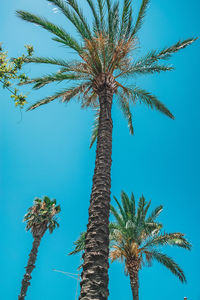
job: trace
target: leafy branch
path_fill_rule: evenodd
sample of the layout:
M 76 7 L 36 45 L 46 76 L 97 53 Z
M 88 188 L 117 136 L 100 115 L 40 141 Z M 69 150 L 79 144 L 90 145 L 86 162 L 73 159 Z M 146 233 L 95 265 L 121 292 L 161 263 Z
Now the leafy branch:
M 12 88 L 13 85 L 16 80 L 19 83 L 24 83 L 29 79 L 27 75 L 26 74 L 21 72 L 22 67 L 26 59 L 31 57 L 34 51 L 33 46 L 29 45 L 24 45 L 27 50 L 27 56 L 23 55 L 19 57 L 11 59 L 8 58 L 8 53 L 7 51 L 3 51 L 2 45 L 0 43 L 0 84 L 1 82 L 3 88 L 5 88 L 11 93 L 11 97 L 14 101 L 16 106 L 20 106 L 22 109 L 27 102 L 26 101 L 27 96 L 18 92 L 20 91 L 16 88 Z

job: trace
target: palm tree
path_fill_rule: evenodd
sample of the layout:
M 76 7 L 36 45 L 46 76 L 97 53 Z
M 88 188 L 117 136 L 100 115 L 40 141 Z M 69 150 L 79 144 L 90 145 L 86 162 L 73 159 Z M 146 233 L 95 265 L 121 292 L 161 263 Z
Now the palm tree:
M 162 225 L 163 224 L 157 223 L 156 219 L 164 207 L 160 206 L 155 209 L 149 214 L 148 213 L 151 202 L 150 200 L 147 204 L 143 195 L 139 200 L 137 210 L 136 208 L 134 194 L 129 198 L 126 193 L 122 192 L 121 195 L 122 206 L 116 198 L 115 199 L 119 210 L 116 210 L 111 204 L 111 212 L 115 219 L 115 223 L 111 223 L 111 227 L 112 229 L 110 233 L 111 246 L 110 257 L 112 262 L 116 260 L 125 261 L 125 270 L 127 275 L 129 275 L 131 288 L 133 297 L 133 300 L 139 300 L 139 271 L 144 265 L 151 266 L 154 260 L 160 263 L 170 270 L 173 274 L 179 278 L 181 282 L 187 282 L 183 271 L 173 259 L 162 252 L 160 248 L 164 246 L 177 246 L 189 250 L 191 249 L 191 245 L 186 239 L 182 233 L 161 233 Z
M 179 278 L 181 282 L 187 282 L 183 271 L 172 258 L 163 253 L 160 249 L 164 246 L 175 246 L 190 250 L 191 246 L 182 233 L 163 233 L 161 232 L 163 225 L 156 220 L 163 209 L 163 205 L 157 206 L 150 214 L 149 211 L 151 200 L 147 203 L 143 195 L 139 200 L 137 208 L 136 206 L 135 199 L 132 192 L 130 199 L 126 193 L 122 191 L 121 196 L 121 204 L 115 196 L 114 198 L 118 207 L 117 211 L 111 204 L 111 213 L 114 217 L 115 221 L 109 224 L 110 236 L 110 257 L 112 262 L 116 260 L 125 261 L 125 274 L 130 276 L 130 282 L 133 298 L 133 300 L 139 300 L 139 270 L 144 266 L 151 266 L 154 259 L 170 270 L 173 274 Z M 85 249 L 85 232 L 84 231 L 74 243 L 75 249 L 68 255 L 76 254 Z
M 46 0 L 58 8 L 74 26 L 80 38 L 79 40 L 72 36 L 62 27 L 54 24 L 45 18 L 25 11 L 17 11 L 17 15 L 24 20 L 39 25 L 53 35 L 53 40 L 73 50 L 77 55 L 77 60 L 69 61 L 64 58 L 34 57 L 25 59 L 27 63 L 49 64 L 59 66 L 60 71 L 28 80 L 27 83 L 34 84 L 33 88 L 37 89 L 54 82 L 66 82 L 66 87 L 62 90 L 35 103 L 28 110 L 32 110 L 40 106 L 51 102 L 56 99 L 61 98 L 66 103 L 78 96 L 82 107 L 92 107 L 98 109 L 97 119 L 92 138 L 92 144 L 97 137 L 96 158 L 89 212 L 81 286 L 81 292 L 80 299 L 94 298 L 100 300 L 106 300 L 109 294 L 108 289 L 109 222 L 111 176 L 112 130 L 113 126 L 111 112 L 114 94 L 126 118 L 131 133 L 133 133 L 132 116 L 129 104 L 139 102 L 159 111 L 173 119 L 172 113 L 155 96 L 134 84 L 130 85 L 124 85 L 123 81 L 136 75 L 158 73 L 165 71 L 169 71 L 173 69 L 172 65 L 160 64 L 162 60 L 166 61 L 174 53 L 186 47 L 196 40 L 192 38 L 178 42 L 161 50 L 152 50 L 144 56 L 134 60 L 134 51 L 138 46 L 138 33 L 143 21 L 150 0 L 143 0 L 135 23 L 133 19 L 131 0 L 124 0 L 121 14 L 119 2 L 114 0 L 85 0 L 91 10 L 93 18 L 92 25 L 88 23 L 87 19 L 77 1 L 78 0 Z M 68 82 L 73 82 L 69 87 Z
M 56 200 L 51 200 L 46 196 L 44 196 L 43 199 L 37 198 L 34 201 L 34 205 L 28 209 L 28 213 L 24 216 L 24 221 L 27 222 L 26 227 L 27 230 L 31 230 L 34 239 L 31 252 L 30 251 L 28 263 L 26 267 L 26 272 L 22 281 L 21 291 L 18 299 L 21 300 L 25 299 L 28 287 L 30 284 L 32 270 L 35 268 L 35 264 L 40 243 L 43 236 L 48 229 L 51 234 L 57 226 L 58 227 L 59 225 L 56 219 L 56 215 L 60 212 L 60 207 L 58 204 L 56 207 Z

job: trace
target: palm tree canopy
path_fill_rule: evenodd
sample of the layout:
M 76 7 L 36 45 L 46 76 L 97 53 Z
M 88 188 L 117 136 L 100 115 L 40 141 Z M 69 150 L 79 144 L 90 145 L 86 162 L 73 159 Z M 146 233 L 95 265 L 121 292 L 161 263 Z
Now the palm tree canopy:
M 112 261 L 119 259 L 122 261 L 125 260 L 125 266 L 130 259 L 137 259 L 140 268 L 145 265 L 151 266 L 154 259 L 166 267 L 183 282 L 187 281 L 182 270 L 172 258 L 161 252 L 161 248 L 168 245 L 180 247 L 189 250 L 191 249 L 191 244 L 186 239 L 182 233 L 162 233 L 162 224 L 158 223 L 156 220 L 163 208 L 162 206 L 156 207 L 150 214 L 148 210 L 152 201 L 146 202 L 143 196 L 139 199 L 137 210 L 133 193 L 130 198 L 126 193 L 122 192 L 121 195 L 122 206 L 116 198 L 115 199 L 118 207 L 118 211 L 111 205 L 111 211 L 116 221 L 113 225 L 113 229 L 111 232 L 111 249 L 110 256 Z
M 172 66 L 162 62 L 168 60 L 172 54 L 190 45 L 195 39 L 191 38 L 178 42 L 171 46 L 158 50 L 152 50 L 142 57 L 135 58 L 134 51 L 139 45 L 138 34 L 143 22 L 150 0 L 143 0 L 137 17 L 135 22 L 133 21 L 132 0 L 124 0 L 122 11 L 118 1 L 110 0 L 85 0 L 91 10 L 93 18 L 92 25 L 89 24 L 81 8 L 76 0 L 46 0 L 57 7 L 73 25 L 78 33 L 79 39 L 74 38 L 62 27 L 54 24 L 45 18 L 25 11 L 17 11 L 17 15 L 24 20 L 38 25 L 53 34 L 53 40 L 73 50 L 77 55 L 77 60 L 69 61 L 62 59 L 43 57 L 32 57 L 25 60 L 28 63 L 33 63 L 50 64 L 58 66 L 60 70 L 56 73 L 34 78 L 25 83 L 33 83 L 36 90 L 52 82 L 72 82 L 72 84 L 64 89 L 33 104 L 29 109 L 34 109 L 41 105 L 48 103 L 58 98 L 62 98 L 62 102 L 67 102 L 71 99 L 81 95 L 79 98 L 83 107 L 98 107 L 98 92 L 94 85 L 94 80 L 102 74 L 109 74 L 114 77 L 116 85 L 115 94 L 122 111 L 128 122 L 130 133 L 133 133 L 132 117 L 130 107 L 130 103 L 134 104 L 138 101 L 147 105 L 153 109 L 157 109 L 169 117 L 174 118 L 171 112 L 152 94 L 138 87 L 133 83 L 130 85 L 124 85 L 128 78 L 135 79 L 135 75 L 158 73 L 173 70 Z M 91 143 L 93 143 L 97 129 L 95 125 Z
M 34 205 L 28 209 L 28 213 L 24 216 L 24 220 L 26 223 L 26 228 L 27 230 L 31 230 L 33 234 L 34 235 L 38 233 L 42 227 L 45 227 L 45 229 L 49 229 L 49 232 L 52 233 L 56 227 L 59 227 L 56 216 L 61 210 L 59 205 L 56 205 L 56 201 L 55 199 L 51 200 L 49 197 L 45 196 L 44 195 L 43 199 L 37 198 L 34 201 Z
M 114 222 L 111 222 L 109 226 L 110 234 L 110 257 L 112 262 L 116 260 L 125 261 L 125 265 L 126 275 L 128 272 L 126 262 L 133 258 L 139 262 L 139 269 L 146 265 L 147 266 L 151 266 L 153 259 L 162 264 L 166 267 L 183 282 L 187 281 L 182 270 L 173 259 L 162 252 L 161 249 L 164 246 L 175 246 L 189 250 L 191 249 L 191 245 L 187 240 L 182 233 L 168 233 L 162 232 L 163 225 L 157 221 L 157 219 L 163 209 L 162 204 L 150 212 L 148 212 L 152 201 L 146 202 L 143 196 L 140 198 L 137 207 L 135 200 L 133 193 L 132 192 L 130 199 L 125 192 L 121 192 L 121 204 L 115 196 L 114 198 L 118 208 L 117 210 L 111 204 L 111 212 L 114 217 Z M 84 250 L 85 237 L 85 233 L 82 233 L 79 238 L 74 244 L 76 248 L 70 254 L 75 254 Z

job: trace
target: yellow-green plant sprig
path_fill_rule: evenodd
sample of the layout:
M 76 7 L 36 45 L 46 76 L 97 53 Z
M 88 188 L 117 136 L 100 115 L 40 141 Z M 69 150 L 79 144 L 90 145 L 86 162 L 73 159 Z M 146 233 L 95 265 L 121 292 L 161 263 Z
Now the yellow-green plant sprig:
M 2 83 L 2 87 L 7 89 L 11 94 L 11 98 L 14 100 L 15 106 L 20 106 L 18 107 L 23 108 L 27 101 L 26 102 L 27 95 L 21 94 L 17 88 L 12 88 L 12 87 L 16 82 L 18 83 L 22 83 L 26 82 L 29 78 L 26 74 L 21 72 L 21 70 L 26 58 L 30 58 L 33 54 L 34 50 L 32 45 L 24 45 L 27 50 L 27 55 L 21 54 L 23 55 L 16 58 L 10 59 L 8 57 L 8 53 L 7 51 L 3 51 L 2 45 L 0 42 L 0 82 Z

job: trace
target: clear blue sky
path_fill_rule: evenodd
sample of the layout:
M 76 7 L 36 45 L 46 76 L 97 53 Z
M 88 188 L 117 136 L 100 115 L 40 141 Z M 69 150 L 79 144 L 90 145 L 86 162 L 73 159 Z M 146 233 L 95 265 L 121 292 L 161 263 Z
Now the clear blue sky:
M 36 266 L 27 299 L 34 300 L 75 299 L 76 281 L 64 275 L 51 271 L 55 269 L 76 273 L 80 257 L 68 257 L 67 253 L 72 249 L 72 243 L 86 226 L 95 155 L 95 147 L 89 151 L 89 144 L 93 115 L 91 110 L 81 110 L 77 100 L 67 105 L 56 102 L 29 113 L 24 112 L 20 122 L 20 112 L 13 104 L 7 91 L 1 89 L 0 130 L 0 162 L 1 172 L 0 179 L 1 207 L 0 211 L 1 245 L 0 266 L 0 294 L 2 299 L 10 300 L 17 299 L 32 240 L 31 234 L 25 232 L 25 225 L 22 221 L 23 216 L 35 197 L 46 195 L 57 200 L 61 204 L 60 227 L 53 235 L 46 234 L 42 241 Z M 199 40 L 195 44 L 176 54 L 171 61 L 176 67 L 175 71 L 159 75 L 136 78 L 137 83 L 156 94 L 170 109 L 176 117 L 174 121 L 139 104 L 133 107 L 133 119 L 135 130 L 135 136 L 130 136 L 126 124 L 118 107 L 114 105 L 113 112 L 114 127 L 113 140 L 112 194 L 118 197 L 122 188 L 129 194 L 132 190 L 137 198 L 143 193 L 147 199 L 152 199 L 152 206 L 163 204 L 165 208 L 159 220 L 164 223 L 166 232 L 180 231 L 184 233 L 194 246 L 191 252 L 177 249 L 166 249 L 167 253 L 174 257 L 184 270 L 189 283 L 183 285 L 165 268 L 155 263 L 152 268 L 144 268 L 140 274 L 140 300 L 182 300 L 185 295 L 190 300 L 200 300 L 199 274 L 200 232 L 199 213 L 200 209 L 199 188 L 200 171 L 199 112 L 200 106 L 199 95 Z M 23 9 L 38 13 L 64 26 L 73 33 L 73 29 L 59 13 L 54 13 L 46 0 L 2 0 L 0 6 L 0 39 L 12 57 L 23 53 L 23 45 L 29 43 L 33 44 L 37 55 L 71 58 L 72 54 L 51 40 L 51 35 L 38 27 L 18 19 L 15 14 L 15 9 Z M 199 35 L 200 24 L 199 20 L 200 2 L 196 0 L 152 0 L 143 28 L 140 33 L 141 41 L 141 53 L 175 43 L 177 40 Z M 118 300 L 131 299 L 131 292 L 128 278 L 124 276 L 123 268 L 118 262 L 110 267 L 110 300 Z M 54 85 L 39 91 L 32 91 L 27 87 L 28 99 L 31 103 L 53 93 L 58 86 Z M 49 72 L 51 68 L 42 66 L 28 66 L 26 71 L 33 76 Z M 137 11 L 139 0 L 132 2 Z

